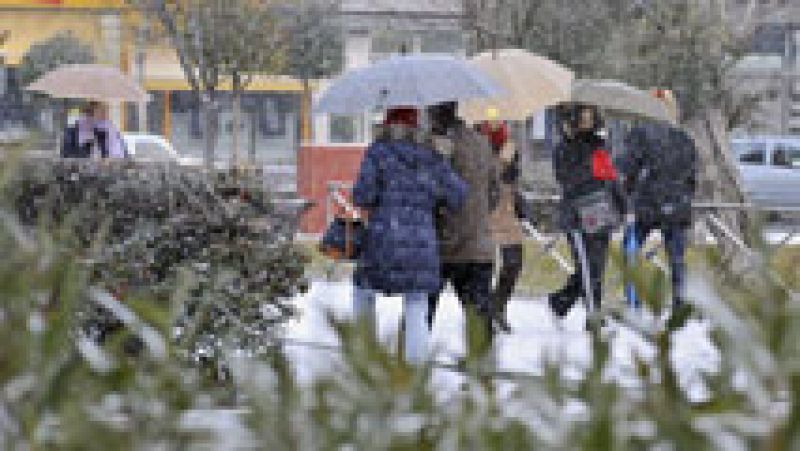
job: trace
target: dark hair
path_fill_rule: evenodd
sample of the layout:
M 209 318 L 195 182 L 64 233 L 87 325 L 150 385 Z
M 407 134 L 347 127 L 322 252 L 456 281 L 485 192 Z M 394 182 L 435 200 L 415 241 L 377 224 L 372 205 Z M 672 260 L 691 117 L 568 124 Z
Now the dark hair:
M 445 129 L 457 122 L 457 112 L 458 106 L 456 102 L 444 102 L 435 105 L 429 106 L 427 111 L 430 119 L 433 130 L 435 133 L 439 134 L 443 133 Z
M 591 110 L 593 117 L 593 123 L 590 131 L 596 132 L 604 127 L 604 123 L 601 112 L 598 106 L 592 104 L 578 103 L 564 103 L 556 106 L 555 110 L 558 123 L 562 125 L 558 129 L 563 132 L 563 125 L 565 122 L 574 131 L 579 130 L 580 119 L 582 112 L 586 110 Z
M 97 101 L 89 101 L 81 107 L 81 112 L 84 114 L 89 115 L 93 115 L 97 107 L 101 105 L 101 103 Z

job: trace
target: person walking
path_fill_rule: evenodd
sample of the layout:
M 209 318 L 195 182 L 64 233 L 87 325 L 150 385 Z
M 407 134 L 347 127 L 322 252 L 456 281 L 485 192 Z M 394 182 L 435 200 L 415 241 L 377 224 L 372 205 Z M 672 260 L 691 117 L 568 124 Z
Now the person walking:
M 457 105 L 454 101 L 429 107 L 428 112 L 432 128 L 433 142 L 436 150 L 450 159 L 455 170 L 470 187 L 464 208 L 456 212 L 447 211 L 439 215 L 437 222 L 442 262 L 442 283 L 429 298 L 429 326 L 433 324 L 440 294 L 447 282 L 451 282 L 461 303 L 471 310 L 468 314 L 468 328 L 473 327 L 473 318 L 477 319 L 490 337 L 493 333 L 494 310 L 491 301 L 491 286 L 495 248 L 491 233 L 489 216 L 493 205 L 497 203 L 497 183 L 491 150 L 486 139 L 459 119 L 456 114 Z
M 108 109 L 104 104 L 97 102 L 89 102 L 81 108 L 80 115 L 75 123 L 66 128 L 62 145 L 61 154 L 62 158 L 92 158 L 96 159 L 117 158 L 125 158 L 128 154 L 118 128 L 108 119 Z
M 478 125 L 479 132 L 487 137 L 493 152 L 496 175 L 498 182 L 498 201 L 490 216 L 490 229 L 494 242 L 498 249 L 499 259 L 495 273 L 496 279 L 491 295 L 495 313 L 495 318 L 499 327 L 506 332 L 510 331 L 506 313 L 507 304 L 513 292 L 522 269 L 523 261 L 523 241 L 524 237 L 519 220 L 521 214 L 519 206 L 519 157 L 514 144 L 510 139 L 507 125 L 495 119 L 496 111 L 490 110 L 490 120 Z
M 620 163 L 620 169 L 624 176 L 624 186 L 631 200 L 632 212 L 635 216 L 633 230 L 634 237 L 627 236 L 623 242 L 635 238 L 636 248 L 640 248 L 652 231 L 661 230 L 669 260 L 671 271 L 672 299 L 672 316 L 670 320 L 673 324 L 688 313 L 689 306 L 685 302 L 685 255 L 687 231 L 692 222 L 692 203 L 697 182 L 698 153 L 693 140 L 685 130 L 665 122 L 649 122 L 632 129 L 626 137 L 625 147 L 626 151 Z M 671 91 L 655 90 L 653 94 L 664 102 L 676 123 L 678 118 L 677 105 Z M 631 287 L 628 291 L 629 297 L 636 297 L 635 289 Z
M 418 365 L 427 358 L 429 333 L 427 322 L 428 310 L 428 295 L 438 290 L 441 284 L 439 251 L 434 219 L 434 211 L 438 203 L 449 211 L 457 211 L 465 202 L 467 186 L 442 157 L 429 148 L 415 144 L 413 133 L 418 124 L 418 110 L 407 108 L 396 108 L 388 111 L 385 122 L 386 133 L 369 146 L 363 159 L 353 191 L 353 203 L 365 211 L 368 219 L 361 254 L 358 259 L 354 276 L 353 308 L 356 318 L 364 320 L 374 328 L 376 297 L 378 293 L 402 295 L 404 300 L 404 348 L 406 361 Z
M 560 318 L 565 316 L 580 297 L 584 298 L 589 309 L 599 309 L 601 303 L 602 283 L 611 231 L 624 205 L 622 194 L 606 143 L 599 133 L 603 126 L 599 111 L 594 105 L 571 104 L 560 107 L 562 140 L 556 147 L 554 157 L 554 168 L 555 176 L 562 189 L 562 198 L 560 206 L 560 225 L 567 234 L 576 269 L 561 289 L 549 295 L 548 302 L 555 315 Z
M 94 124 L 95 132 L 102 143 L 100 148 L 105 149 L 104 158 L 117 159 L 128 158 L 128 152 L 119 129 L 109 118 L 108 106 L 104 104 L 97 104 L 95 108 L 94 117 Z

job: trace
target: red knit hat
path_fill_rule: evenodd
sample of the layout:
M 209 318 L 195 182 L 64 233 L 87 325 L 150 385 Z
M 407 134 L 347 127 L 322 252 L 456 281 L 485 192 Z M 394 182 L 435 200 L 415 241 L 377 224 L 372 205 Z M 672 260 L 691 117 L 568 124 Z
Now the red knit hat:
M 509 138 L 509 131 L 507 126 L 503 121 L 493 125 L 488 122 L 482 122 L 479 127 L 480 132 L 488 138 L 493 149 L 497 150 L 503 147 Z
M 418 112 L 415 108 L 407 107 L 399 107 L 393 108 L 387 110 L 384 122 L 384 125 L 396 125 L 394 124 L 404 125 L 410 128 L 414 128 L 418 126 L 419 120 L 419 116 Z

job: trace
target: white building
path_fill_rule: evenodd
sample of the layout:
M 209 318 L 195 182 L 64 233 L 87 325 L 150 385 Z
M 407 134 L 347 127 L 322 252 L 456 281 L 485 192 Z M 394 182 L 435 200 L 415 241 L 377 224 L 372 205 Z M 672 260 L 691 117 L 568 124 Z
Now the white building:
M 407 53 L 439 53 L 466 56 L 470 36 L 463 28 L 463 13 L 460 0 L 341 0 L 340 5 L 344 37 L 344 70 L 362 67 L 394 54 Z M 369 142 L 372 118 L 368 113 L 360 116 L 314 115 L 314 142 L 318 145 L 333 145 L 352 144 L 362 146 Z

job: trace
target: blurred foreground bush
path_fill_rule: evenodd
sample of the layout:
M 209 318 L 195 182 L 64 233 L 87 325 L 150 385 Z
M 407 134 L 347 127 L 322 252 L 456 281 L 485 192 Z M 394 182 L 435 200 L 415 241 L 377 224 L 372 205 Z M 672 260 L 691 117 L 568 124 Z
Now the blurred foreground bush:
M 307 258 L 304 252 L 292 243 L 297 212 L 279 210 L 271 201 L 260 180 L 245 174 L 206 174 L 197 170 L 164 165 L 136 165 L 114 162 L 63 162 L 39 161 L 23 163 L 6 184 L 6 193 L 26 229 L 41 226 L 47 230 L 59 230 L 66 240 L 59 244 L 71 250 L 90 270 L 89 282 L 105 288 L 125 303 L 147 300 L 152 313 L 163 321 L 174 321 L 174 334 L 187 358 L 197 361 L 218 362 L 222 345 L 256 354 L 263 353 L 273 338 L 272 329 L 294 314 L 291 299 L 306 286 L 304 271 Z M 84 313 L 89 335 L 101 341 L 121 326 L 100 308 Z
M 222 434 L 241 435 L 241 449 L 429 449 L 740 450 L 800 450 L 800 300 L 758 266 L 747 281 L 726 276 L 713 251 L 692 269 L 691 299 L 710 324 L 723 361 L 718 374 L 704 376 L 710 394 L 706 402 L 689 402 L 671 358 L 672 335 L 645 330 L 641 332 L 658 350 L 653 362 L 636 361 L 639 388 L 619 387 L 605 376 L 611 353 L 609 342 L 598 335 L 591 335 L 592 364 L 580 382 L 565 380 L 557 359 L 539 376 L 494 373 L 490 362 L 454 367 L 409 368 L 357 327 L 332 322 L 342 347 L 315 349 L 337 356 L 330 372 L 307 384 L 297 383 L 291 359 L 276 346 L 250 353 L 238 352 L 246 336 L 207 320 L 218 315 L 241 319 L 231 309 L 251 302 L 231 280 L 249 281 L 249 267 L 229 263 L 246 238 L 234 231 L 238 216 L 228 213 L 257 207 L 244 205 L 225 182 L 212 189 L 191 188 L 194 197 L 214 194 L 227 201 L 205 213 L 219 228 L 195 234 L 188 233 L 186 258 L 178 246 L 147 246 L 172 233 L 159 226 L 177 210 L 126 190 L 125 195 L 98 195 L 90 188 L 58 189 L 26 182 L 16 175 L 6 189 L 15 201 L 0 204 L 0 300 L 0 449 L 216 449 L 215 436 L 192 433 L 187 414 L 199 411 L 205 417 L 223 409 L 205 398 L 197 371 L 177 356 L 186 351 L 185 342 L 171 340 L 173 324 L 147 307 L 152 304 L 181 305 L 182 330 L 217 330 L 221 341 L 212 345 L 230 364 L 234 384 L 243 394 L 234 421 Z M 80 313 L 89 305 L 103 309 L 120 327 L 99 346 L 81 324 Z M 90 212 L 108 211 L 113 206 L 122 213 L 141 212 L 120 222 L 95 220 Z M 114 181 L 96 186 L 131 186 L 138 176 L 119 168 Z M 188 268 L 186 277 L 157 263 L 156 251 Z M 58 206 L 51 196 L 63 191 L 83 200 Z M 127 337 L 136 337 L 142 348 L 134 357 L 124 349 Z M 648 271 L 636 275 L 642 284 L 659 285 L 659 276 Z M 456 380 L 459 390 L 442 391 L 442 374 Z M 169 182 L 146 178 L 136 185 L 142 190 Z M 280 281 L 254 277 L 255 281 L 281 291 Z M 178 204 L 208 205 L 181 200 L 186 195 L 167 189 Z M 71 175 L 53 183 L 57 186 L 78 182 Z M 207 246 L 193 244 L 195 236 L 206 236 Z M 17 172 L 33 179 L 51 173 Z M 34 201 L 18 201 L 32 191 Z M 112 289 L 123 302 L 105 294 Z M 83 211 L 85 201 L 97 203 Z M 180 337 L 200 337 L 185 331 Z M 267 317 L 260 311 L 256 324 Z

